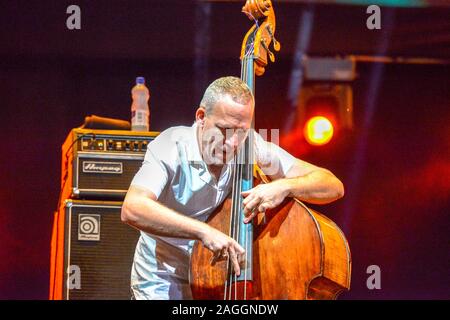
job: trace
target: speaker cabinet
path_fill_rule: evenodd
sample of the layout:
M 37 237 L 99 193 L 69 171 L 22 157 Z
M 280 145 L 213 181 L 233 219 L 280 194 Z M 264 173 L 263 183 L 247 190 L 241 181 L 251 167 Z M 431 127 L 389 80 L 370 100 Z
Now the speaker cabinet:
M 120 215 L 122 202 L 114 202 L 78 200 L 66 200 L 59 211 L 55 215 L 52 239 L 50 291 L 50 299 L 63 299 L 67 300 L 86 299 L 130 299 L 130 276 L 135 247 L 140 235 L 139 231 L 121 222 Z

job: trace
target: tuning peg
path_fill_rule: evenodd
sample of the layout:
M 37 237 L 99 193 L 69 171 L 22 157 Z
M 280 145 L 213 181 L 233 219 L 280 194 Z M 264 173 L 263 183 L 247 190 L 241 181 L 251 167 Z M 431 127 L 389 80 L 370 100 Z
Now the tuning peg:
M 272 39 L 273 41 L 274 50 L 277 51 L 279 51 L 281 46 L 279 42 L 273 37 Z
M 261 43 L 262 45 L 269 55 L 270 61 L 273 62 L 275 61 L 275 57 L 273 53 L 270 50 L 265 42 L 265 38 L 261 39 Z
M 269 23 L 266 28 L 273 42 L 273 44 L 275 51 L 279 51 L 280 49 L 280 44 L 276 39 L 274 36 L 273 32 L 272 27 Z

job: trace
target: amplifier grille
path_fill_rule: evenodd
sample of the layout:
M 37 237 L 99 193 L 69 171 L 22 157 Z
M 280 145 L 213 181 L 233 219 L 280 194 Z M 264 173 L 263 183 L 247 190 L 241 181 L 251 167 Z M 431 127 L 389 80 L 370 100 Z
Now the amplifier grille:
M 78 206 L 74 205 L 68 210 L 68 214 L 71 224 L 69 248 L 68 252 L 70 256 L 66 264 L 79 266 L 81 287 L 80 289 L 70 289 L 68 299 L 72 300 L 77 299 L 130 299 L 130 278 L 131 268 L 135 247 L 139 237 L 139 232 L 131 227 L 121 222 L 120 217 L 120 207 L 94 207 Z M 99 241 L 86 241 L 78 240 L 79 232 L 79 221 L 81 217 L 86 217 L 86 215 L 100 220 L 99 227 Z

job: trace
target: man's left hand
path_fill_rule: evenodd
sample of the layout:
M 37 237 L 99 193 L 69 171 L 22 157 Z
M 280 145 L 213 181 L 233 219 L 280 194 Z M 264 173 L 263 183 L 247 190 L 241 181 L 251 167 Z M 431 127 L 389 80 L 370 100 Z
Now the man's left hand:
M 244 223 L 248 223 L 260 212 L 264 212 L 268 209 L 276 208 L 289 194 L 289 189 L 287 184 L 285 180 L 281 179 L 265 184 L 260 184 L 253 188 L 247 191 L 241 192 L 242 196 L 245 198 L 243 202 L 245 219 L 244 218 Z

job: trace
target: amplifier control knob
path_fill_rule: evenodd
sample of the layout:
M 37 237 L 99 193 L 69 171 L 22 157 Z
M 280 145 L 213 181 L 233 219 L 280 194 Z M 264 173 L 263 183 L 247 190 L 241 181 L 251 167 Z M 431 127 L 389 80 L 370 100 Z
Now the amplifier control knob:
M 108 150 L 112 150 L 113 148 L 113 140 L 108 140 L 107 143 L 107 148 Z
M 89 141 L 85 140 L 83 140 L 82 143 L 82 150 L 88 149 L 89 147 Z
M 92 138 L 91 139 L 89 143 L 89 149 L 91 150 L 95 150 L 96 146 L 96 140 Z

